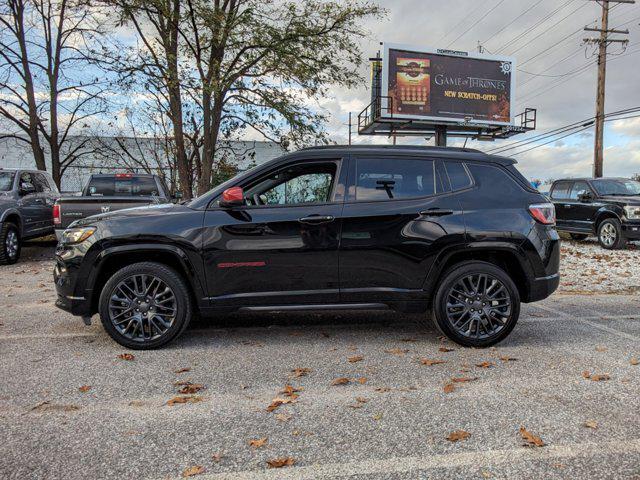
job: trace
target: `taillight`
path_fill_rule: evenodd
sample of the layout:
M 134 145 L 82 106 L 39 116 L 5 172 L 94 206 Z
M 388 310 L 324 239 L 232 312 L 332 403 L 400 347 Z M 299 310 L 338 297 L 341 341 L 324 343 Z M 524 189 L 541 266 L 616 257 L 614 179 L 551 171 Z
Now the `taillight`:
M 61 224 L 60 205 L 56 203 L 53 207 L 53 222 L 56 226 L 57 225 Z
M 529 211 L 533 218 L 540 223 L 546 225 L 554 225 L 556 221 L 556 217 L 555 208 L 552 203 L 544 203 L 540 204 L 529 205 Z

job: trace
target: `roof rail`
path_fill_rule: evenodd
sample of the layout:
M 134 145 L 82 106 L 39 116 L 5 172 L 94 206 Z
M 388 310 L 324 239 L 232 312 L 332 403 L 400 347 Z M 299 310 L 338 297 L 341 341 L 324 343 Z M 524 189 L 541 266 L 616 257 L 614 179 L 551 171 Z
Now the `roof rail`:
M 342 149 L 351 150 L 378 149 L 401 150 L 413 150 L 436 151 L 444 151 L 476 153 L 486 155 L 486 153 L 476 149 L 456 147 L 443 147 L 433 146 L 411 145 L 364 144 L 360 145 L 327 145 L 307 147 L 300 149 L 300 151 L 313 150 L 323 150 Z

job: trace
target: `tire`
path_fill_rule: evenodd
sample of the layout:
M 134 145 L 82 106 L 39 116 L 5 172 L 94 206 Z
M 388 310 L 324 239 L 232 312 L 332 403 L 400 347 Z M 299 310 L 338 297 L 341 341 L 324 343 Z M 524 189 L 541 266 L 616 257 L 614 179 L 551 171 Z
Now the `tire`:
M 490 263 L 478 261 L 469 261 L 455 265 L 444 274 L 436 291 L 433 303 L 432 319 L 439 330 L 451 340 L 463 346 L 481 348 L 489 347 L 498 343 L 508 336 L 515 326 L 519 317 L 520 309 L 520 297 L 517 287 L 505 271 Z M 464 279 L 479 279 L 473 287 Z M 458 304 L 447 305 L 449 300 L 458 299 Z M 454 292 L 454 287 L 460 288 L 463 281 L 465 286 L 461 289 Z M 470 295 L 474 289 L 481 296 Z M 453 322 L 462 322 L 457 329 Z M 468 324 L 468 330 L 464 332 L 464 324 Z M 497 301 L 503 297 L 507 300 Z M 494 306 L 487 306 L 491 302 Z
M 586 240 L 587 239 L 589 235 L 585 234 L 579 234 L 571 233 L 570 236 L 573 240 L 580 241 Z
M 608 218 L 601 222 L 598 227 L 598 241 L 603 248 L 610 250 L 614 250 L 623 248 L 627 242 L 622 230 L 620 221 L 616 218 Z
M 165 265 L 153 262 L 143 262 L 130 265 L 118 271 L 109 278 L 101 292 L 99 302 L 99 311 L 102 324 L 109 335 L 119 344 L 129 349 L 144 350 L 162 347 L 177 338 L 188 326 L 193 312 L 191 296 L 188 287 L 181 275 Z
M 21 241 L 18 228 L 14 223 L 8 222 L 3 222 L 0 227 L 0 265 L 6 265 L 15 264 L 19 259 L 21 251 Z

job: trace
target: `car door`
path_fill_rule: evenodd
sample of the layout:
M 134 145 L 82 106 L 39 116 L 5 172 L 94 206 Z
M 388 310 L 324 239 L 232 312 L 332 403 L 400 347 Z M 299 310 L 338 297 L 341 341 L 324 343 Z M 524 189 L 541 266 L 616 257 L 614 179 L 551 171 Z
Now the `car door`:
M 350 161 L 349 188 L 344 208 L 339 260 L 341 301 L 349 303 L 375 303 L 391 301 L 420 300 L 424 294 L 422 287 L 428 272 L 438 252 L 450 241 L 464 242 L 465 230 L 463 214 L 456 196 L 446 187 L 439 161 L 433 158 L 419 158 L 388 155 L 384 156 L 352 155 Z
M 568 201 L 573 181 L 557 181 L 552 187 L 550 193 L 550 197 L 556 209 L 556 222 L 557 228 L 561 230 L 566 228 L 570 228 L 570 224 L 569 213 L 571 208 L 571 204 Z
M 38 206 L 39 228 L 53 231 L 53 206 L 55 202 L 56 196 L 54 192 L 53 180 L 47 177 L 45 174 L 37 172 L 33 172 L 32 175 L 40 201 Z
M 341 160 L 322 160 L 290 161 L 254 178 L 250 178 L 240 185 L 244 190 L 246 201 L 242 207 L 222 208 L 216 200 L 205 213 L 203 248 L 208 291 L 212 306 L 263 306 L 309 304 L 333 304 L 339 301 L 338 246 L 344 193 L 344 174 Z
M 42 225 L 43 219 L 42 207 L 43 201 L 37 189 L 34 178 L 30 172 L 21 172 L 20 174 L 18 187 L 19 191 L 19 197 L 18 204 L 23 220 L 23 235 L 28 236 L 37 234 L 40 230 Z
M 599 207 L 596 202 L 594 193 L 586 181 L 575 181 L 572 186 L 568 201 L 565 205 L 569 206 L 566 216 L 570 227 L 575 230 L 587 232 L 592 232 L 594 229 L 596 213 Z M 587 197 L 583 196 L 587 193 Z

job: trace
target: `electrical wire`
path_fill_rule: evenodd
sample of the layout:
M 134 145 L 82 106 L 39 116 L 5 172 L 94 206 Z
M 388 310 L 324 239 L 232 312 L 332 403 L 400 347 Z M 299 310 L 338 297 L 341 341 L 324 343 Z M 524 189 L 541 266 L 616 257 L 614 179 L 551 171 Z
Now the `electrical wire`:
M 538 1 L 516 17 L 514 19 L 492 35 L 487 39 L 482 42 L 482 45 L 486 44 L 510 26 L 544 1 L 545 0 L 538 0 Z
M 463 37 L 483 20 L 507 0 L 500 0 L 494 7 L 489 10 L 461 34 L 448 44 L 446 48 L 448 48 L 457 41 Z

